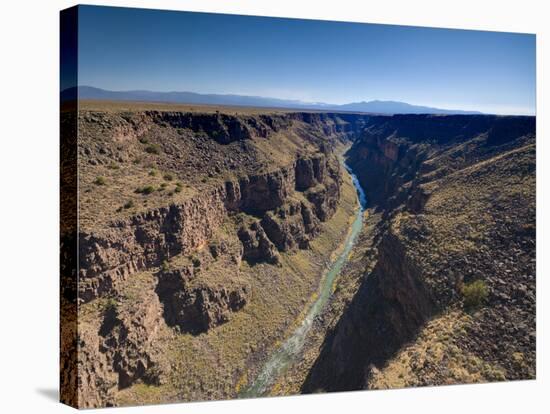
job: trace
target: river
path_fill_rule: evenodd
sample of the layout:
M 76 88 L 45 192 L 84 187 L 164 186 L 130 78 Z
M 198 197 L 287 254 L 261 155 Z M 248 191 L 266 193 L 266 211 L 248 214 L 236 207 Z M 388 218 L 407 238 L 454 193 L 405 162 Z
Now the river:
M 310 307 L 302 323 L 293 333 L 269 358 L 256 378 L 250 385 L 239 393 L 240 398 L 251 398 L 263 396 L 267 393 L 277 380 L 293 363 L 297 362 L 305 342 L 306 337 L 313 324 L 315 317 L 320 313 L 327 303 L 332 292 L 334 282 L 344 266 L 362 228 L 363 224 L 363 215 L 367 202 L 365 193 L 358 179 L 349 166 L 342 163 L 351 176 L 353 184 L 356 189 L 360 207 L 357 211 L 349 233 L 344 243 L 344 247 L 336 260 L 332 262 L 321 283 L 318 297 Z

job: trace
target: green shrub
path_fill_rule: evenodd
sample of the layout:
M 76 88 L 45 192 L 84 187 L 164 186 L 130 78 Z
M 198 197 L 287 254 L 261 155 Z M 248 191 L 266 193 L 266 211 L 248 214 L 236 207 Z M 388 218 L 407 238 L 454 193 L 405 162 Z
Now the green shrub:
M 151 170 L 150 170 L 148 175 L 151 176 L 155 176 L 157 175 L 157 171 L 153 169 Z
M 104 312 L 116 312 L 118 309 L 118 302 L 115 298 L 111 297 L 108 297 L 105 302 L 104 307 Z
M 169 270 L 169 264 L 167 260 L 164 260 L 161 265 L 161 269 L 164 273 L 165 272 Z
M 464 284 L 462 291 L 464 298 L 464 305 L 466 309 L 472 309 L 480 307 L 486 300 L 488 296 L 488 289 L 485 281 L 481 280 L 476 280 L 471 282 Z
M 117 163 L 113 162 L 111 162 L 108 167 L 109 169 L 116 170 L 120 169 L 120 167 Z
M 145 147 L 145 151 L 150 154 L 159 154 L 160 152 L 160 146 L 157 144 L 150 144 Z
M 140 137 L 139 140 L 140 143 L 144 144 L 148 144 L 149 142 L 149 140 L 145 137 Z
M 95 180 L 94 179 L 94 183 L 95 185 L 99 185 L 101 186 L 106 185 L 106 181 L 105 177 L 101 176 L 97 176 Z
M 201 263 L 200 258 L 198 256 L 194 255 L 191 256 L 191 261 L 193 265 L 193 267 L 197 268 L 200 267 Z
M 133 207 L 134 207 L 134 202 L 131 200 L 129 200 L 129 201 L 125 203 L 123 207 L 125 208 L 123 209 L 129 209 Z
M 156 190 L 155 189 L 152 185 L 147 185 L 149 186 L 139 187 L 134 191 L 139 194 L 143 194 L 147 195 L 152 193 Z
M 169 173 L 165 173 L 167 174 L 164 174 L 163 178 L 167 181 L 172 181 L 174 177 L 173 178 L 173 174 Z

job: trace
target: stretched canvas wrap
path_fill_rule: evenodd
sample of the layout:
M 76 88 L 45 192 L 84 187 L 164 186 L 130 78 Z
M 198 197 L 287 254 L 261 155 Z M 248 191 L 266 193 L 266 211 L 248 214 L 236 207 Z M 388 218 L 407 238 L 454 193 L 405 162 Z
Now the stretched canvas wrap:
M 536 378 L 535 275 L 535 35 L 355 23 L 76 5 L 61 12 L 61 401 L 77 408 L 99 407 L 531 379 Z

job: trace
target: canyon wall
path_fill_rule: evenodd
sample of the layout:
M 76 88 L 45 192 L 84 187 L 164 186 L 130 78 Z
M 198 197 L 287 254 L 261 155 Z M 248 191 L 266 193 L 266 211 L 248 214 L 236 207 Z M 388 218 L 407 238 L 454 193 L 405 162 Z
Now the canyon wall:
M 348 162 L 358 176 L 366 192 L 370 206 L 384 216 L 376 232 L 378 255 L 374 271 L 364 275 L 360 287 L 334 328 L 326 338 L 319 355 L 302 387 L 303 392 L 355 390 L 383 386 L 433 385 L 457 382 L 529 378 L 534 377 L 535 339 L 535 234 L 535 119 L 530 117 L 397 115 L 392 117 L 370 117 L 363 133 L 348 152 Z M 439 357 L 429 356 L 421 363 L 411 362 L 420 351 L 411 351 L 397 363 L 392 361 L 408 343 L 412 350 L 427 321 L 443 317 L 452 310 L 458 310 L 470 323 L 468 331 L 454 332 L 452 352 Z M 465 299 L 464 286 L 477 280 L 486 287 L 487 295 L 473 310 Z M 480 361 L 477 366 L 459 367 L 464 355 Z M 458 374 L 459 370 L 473 374 L 469 376 Z M 422 371 L 424 366 L 430 366 L 433 371 Z M 397 381 L 396 369 L 403 373 Z M 492 367 L 480 372 L 480 366 Z M 433 341 L 449 340 L 436 337 Z
M 152 111 L 121 113 L 85 111 L 79 114 L 80 210 L 81 232 L 63 240 L 68 249 L 79 247 L 79 263 L 66 261 L 65 277 L 78 278 L 78 302 L 88 310 L 76 333 L 75 303 L 65 303 L 65 320 L 73 319 L 73 335 L 64 335 L 61 364 L 69 370 L 62 380 L 70 402 L 80 395 L 80 406 L 114 405 L 114 394 L 140 381 L 154 386 L 165 383 L 170 364 L 159 350 L 160 328 L 168 325 L 175 333 L 199 336 L 229 321 L 253 300 L 249 284 L 239 276 L 242 263 L 278 269 L 270 273 L 284 279 L 284 253 L 307 248 L 338 208 L 343 174 L 334 150 L 337 142 L 353 142 L 346 160 L 361 181 L 371 208 L 383 216 L 374 232 L 377 257 L 373 271 L 365 275 L 334 329 L 329 333 L 301 390 L 305 392 L 375 388 L 388 365 L 408 342 L 414 344 L 427 323 L 453 309 L 471 316 L 471 324 L 459 345 L 514 380 L 534 376 L 535 119 L 530 117 L 399 115 L 391 116 L 294 112 L 284 113 L 197 113 Z M 482 306 L 471 313 L 464 306 L 463 286 L 479 279 L 487 285 L 488 296 Z M 150 195 L 135 194 L 148 183 L 156 184 Z M 431 385 L 450 381 L 442 367 L 440 376 Z M 78 360 L 70 359 L 70 349 L 79 346 Z M 483 374 L 486 381 L 501 378 Z
M 173 327 L 175 332 L 199 335 L 227 322 L 250 302 L 250 287 L 239 277 L 242 260 L 254 265 L 261 263 L 280 268 L 280 277 L 285 277 L 279 254 L 299 249 L 307 249 L 311 240 L 321 232 L 321 224 L 333 216 L 339 204 L 342 171 L 334 150 L 336 142 L 349 140 L 361 127 L 365 117 L 328 114 L 294 113 L 244 115 L 147 111 L 134 113 L 83 112 L 79 114 L 79 143 L 80 183 L 86 183 L 107 169 L 120 183 L 123 193 L 108 194 L 101 185 L 81 186 L 81 199 L 89 194 L 98 198 L 78 208 L 83 225 L 78 233 L 78 303 L 88 310 L 80 318 L 76 340 L 62 347 L 62 361 L 72 362 L 70 371 L 63 378 L 63 394 L 76 405 L 91 407 L 114 404 L 114 395 L 138 381 L 155 386 L 164 383 L 170 362 L 164 359 L 157 345 L 161 326 Z M 160 171 L 172 170 L 168 183 L 186 174 L 194 180 L 174 188 L 179 191 L 188 187 L 194 190 L 190 195 L 147 207 L 148 196 L 137 195 L 145 207 L 120 207 L 115 214 L 108 212 L 123 197 L 137 197 L 126 189 L 140 176 L 143 151 Z M 202 160 L 193 165 L 193 158 L 220 150 L 221 157 L 204 164 Z M 221 167 L 229 158 L 249 162 L 241 168 Z M 203 184 L 212 174 L 210 166 L 215 163 L 219 176 L 230 177 Z M 280 143 L 281 137 L 297 140 L 287 149 Z M 266 164 L 276 148 L 284 156 Z M 77 346 L 78 361 L 70 361 L 70 351 Z M 260 154 L 261 145 L 268 145 L 268 156 Z M 268 168 L 253 168 L 257 164 Z
M 86 302 L 103 295 L 116 292 L 118 281 L 124 281 L 130 275 L 141 270 L 159 266 L 162 262 L 180 254 L 186 255 L 194 251 L 211 239 L 215 231 L 229 214 L 241 211 L 249 213 L 260 218 L 253 225 L 254 232 L 266 235 L 264 243 L 268 245 L 274 244 L 281 252 L 296 247 L 306 248 L 309 237 L 315 235 L 320 221 L 326 221 L 335 211 L 340 194 L 341 172 L 337 159 L 330 159 L 327 166 L 327 155 L 320 153 L 311 158 L 298 158 L 294 164 L 269 173 L 244 177 L 230 181 L 184 202 L 144 212 L 124 219 L 111 222 L 107 228 L 94 233 L 79 232 L 79 299 Z M 248 251 L 253 248 L 247 240 L 244 244 L 244 255 L 248 257 L 255 256 L 255 260 L 271 260 L 276 253 L 252 254 Z M 297 201 L 290 198 L 297 191 L 304 194 L 305 200 Z M 251 237 L 244 228 L 238 233 L 243 240 Z

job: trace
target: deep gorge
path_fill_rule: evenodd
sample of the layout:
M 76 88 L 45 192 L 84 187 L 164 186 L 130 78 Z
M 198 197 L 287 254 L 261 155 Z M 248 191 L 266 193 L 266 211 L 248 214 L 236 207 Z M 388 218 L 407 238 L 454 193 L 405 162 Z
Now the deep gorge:
M 286 289 L 282 272 L 305 265 L 298 261 L 320 241 L 343 202 L 343 172 L 336 154 L 350 144 L 344 156 L 366 192 L 370 210 L 383 216 L 373 233 L 377 259 L 373 271 L 364 274 L 358 288 L 328 332 L 315 360 L 302 381 L 301 392 L 331 391 L 369 388 L 404 345 L 415 339 L 427 322 L 451 309 L 462 309 L 461 285 L 482 277 L 490 287 L 489 303 L 475 317 L 468 337 L 475 341 L 477 331 L 490 329 L 507 337 L 509 321 L 522 322 L 526 341 L 505 341 L 506 352 L 496 353 L 484 346 L 479 357 L 505 371 L 508 378 L 530 377 L 535 348 L 529 334 L 534 322 L 527 310 L 534 306 L 534 272 L 530 258 L 534 253 L 534 188 L 530 180 L 534 170 L 534 118 L 524 117 L 334 114 L 296 112 L 272 114 L 202 114 L 153 111 L 117 114 L 97 111 L 79 113 L 80 134 L 79 160 L 87 166 L 81 179 L 84 197 L 104 189 L 89 183 L 101 172 L 117 186 L 117 196 L 132 200 L 139 207 L 119 208 L 119 217 L 103 224 L 89 206 L 90 216 L 79 233 L 79 302 L 103 318 L 102 324 L 89 323 L 79 333 L 80 362 L 86 377 L 78 383 L 91 405 L 117 404 L 116 393 L 140 382 L 160 387 L 172 381 L 170 374 L 176 364 L 159 354 L 159 340 L 189 335 L 189 341 L 202 341 L 212 329 L 223 329 L 255 306 L 260 285 Z M 113 159 L 133 175 L 140 186 L 174 175 L 165 181 L 150 198 L 133 192 L 132 183 L 120 182 Z M 257 369 L 268 356 L 270 343 L 252 352 L 239 370 Z M 317 289 L 325 263 L 302 289 L 309 294 Z M 100 211 L 115 203 L 105 189 L 94 206 Z M 517 368 L 505 355 L 514 352 L 525 354 L 526 365 Z M 291 321 L 286 321 L 268 337 L 281 340 Z M 514 210 L 515 219 L 505 218 L 525 187 L 529 190 Z M 232 366 L 226 382 L 234 389 L 239 380 Z M 511 274 L 522 274 L 521 282 L 501 284 Z M 487 192 L 475 193 L 473 188 L 487 181 Z M 482 212 L 487 215 L 486 223 L 473 220 Z M 227 391 L 214 397 L 232 397 L 237 391 Z M 468 350 L 473 342 L 466 341 L 458 348 Z M 520 257 L 511 263 L 500 256 Z M 166 202 L 167 191 L 173 191 L 172 200 Z M 512 319 L 499 322 L 505 312 Z M 455 215 L 459 205 L 464 217 Z M 139 293 L 131 290 L 140 283 Z

